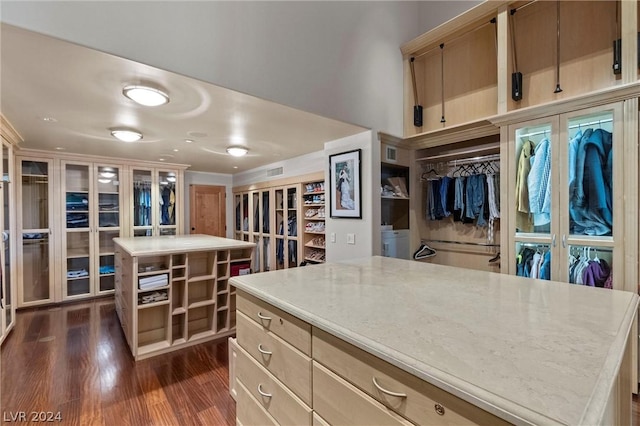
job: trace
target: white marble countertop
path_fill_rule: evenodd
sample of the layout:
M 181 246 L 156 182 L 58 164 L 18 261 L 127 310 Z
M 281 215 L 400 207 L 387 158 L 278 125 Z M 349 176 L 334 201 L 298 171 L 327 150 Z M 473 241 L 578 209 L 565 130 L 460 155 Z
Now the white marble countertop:
M 595 424 L 602 418 L 605 404 L 611 392 L 638 304 L 638 296 L 634 293 L 587 287 L 382 257 L 372 257 L 359 260 L 315 265 L 231 278 L 232 285 L 306 321 L 470 402 L 515 424 Z
M 237 240 L 201 234 L 188 234 L 190 235 L 169 236 L 114 238 L 114 242 L 124 249 L 128 253 L 132 256 L 139 256 L 159 254 L 181 253 L 188 252 L 212 250 L 220 250 L 240 248 L 251 248 L 256 247 L 254 243 L 246 242 Z

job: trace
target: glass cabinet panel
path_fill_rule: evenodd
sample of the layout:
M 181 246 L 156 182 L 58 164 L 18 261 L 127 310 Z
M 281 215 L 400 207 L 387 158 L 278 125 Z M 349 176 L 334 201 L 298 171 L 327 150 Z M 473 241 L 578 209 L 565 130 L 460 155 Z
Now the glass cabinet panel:
M 49 180 L 50 162 L 24 159 L 21 163 L 20 173 L 21 177 L 20 189 L 22 202 L 20 219 L 22 245 L 19 259 L 22 264 L 22 301 L 26 303 L 52 299 L 50 272 L 50 217 L 50 184 Z
M 551 280 L 552 262 L 551 246 L 547 244 L 527 243 L 516 243 L 516 275 L 524 277 L 541 279 L 546 280 Z
M 569 257 L 566 281 L 573 284 L 578 284 L 595 287 L 607 288 L 612 289 L 614 284 L 612 271 L 613 263 L 613 251 L 611 247 L 602 247 L 579 245 L 569 245 Z
M 159 222 L 161 226 L 176 226 L 176 213 L 175 209 L 176 205 L 176 190 L 177 180 L 175 172 L 159 172 L 159 196 L 160 194 L 159 202 L 160 220 Z
M 152 172 L 149 170 L 133 170 L 133 216 L 132 220 L 134 228 L 134 236 L 152 236 L 152 228 L 154 224 L 153 220 L 152 203 Z
M 91 217 L 92 211 L 90 187 L 90 165 L 64 163 L 65 187 L 66 246 L 66 297 L 91 294 L 91 277 L 93 272 L 91 262 Z
M 240 239 L 241 234 L 240 233 L 242 229 L 242 211 L 241 198 L 241 194 L 234 194 L 235 216 L 235 227 L 236 239 Z
M 95 181 L 98 197 L 98 204 L 97 208 L 98 212 L 97 243 L 97 261 L 98 275 L 97 292 L 99 293 L 114 290 L 115 279 L 114 247 L 113 238 L 119 237 L 121 233 L 120 203 L 121 195 L 120 175 L 121 171 L 118 167 L 104 166 L 97 166 L 97 171 Z
M 269 206 L 270 194 L 268 190 L 262 191 L 261 196 L 261 206 L 262 210 L 261 231 L 264 234 L 268 234 L 270 231 L 270 213 Z
M 551 185 L 552 161 L 552 124 L 543 124 L 518 128 L 515 132 L 515 154 L 516 168 L 515 191 L 516 223 L 516 233 L 540 234 L 549 235 L 551 231 L 552 191 Z
M 12 291 L 11 284 L 12 280 L 11 261 L 11 252 L 12 248 L 10 242 L 11 219 L 10 212 L 12 201 L 10 197 L 11 192 L 9 187 L 12 183 L 10 177 L 11 160 L 10 156 L 11 154 L 8 145 L 3 145 L 2 156 L 2 180 L 3 202 L 3 227 L 2 240 L 4 252 L 3 257 L 4 261 L 3 278 L 1 285 L 3 286 L 2 297 L 3 306 L 5 310 L 5 327 L 9 326 L 13 323 L 12 304 Z
M 613 204 L 613 195 L 614 188 L 612 164 L 614 156 L 613 147 L 613 111 L 607 111 L 568 119 L 568 175 L 569 197 L 569 236 L 612 236 L 614 211 Z

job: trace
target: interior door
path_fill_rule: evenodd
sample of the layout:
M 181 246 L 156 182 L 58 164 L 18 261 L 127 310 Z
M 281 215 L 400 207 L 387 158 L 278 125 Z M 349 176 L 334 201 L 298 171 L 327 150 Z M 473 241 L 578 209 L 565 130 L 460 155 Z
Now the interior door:
M 190 185 L 190 234 L 204 234 L 223 237 L 226 237 L 226 190 L 225 186 L 204 185 Z

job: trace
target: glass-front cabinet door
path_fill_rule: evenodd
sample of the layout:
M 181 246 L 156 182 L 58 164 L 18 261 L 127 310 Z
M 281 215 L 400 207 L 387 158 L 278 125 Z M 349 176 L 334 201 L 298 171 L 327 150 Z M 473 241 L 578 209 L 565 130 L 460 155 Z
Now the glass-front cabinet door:
M 180 174 L 176 171 L 138 168 L 134 168 L 132 172 L 132 200 L 131 219 L 133 227 L 133 237 L 146 236 L 173 235 L 178 234 L 179 218 L 178 191 L 183 183 L 179 181 Z
M 2 278 L 0 282 L 1 289 L 0 302 L 4 313 L 3 317 L 0 321 L 2 325 L 1 336 L 13 325 L 15 309 L 15 305 L 13 300 L 14 296 L 12 286 L 13 273 L 11 266 L 11 255 L 13 248 L 11 245 L 11 219 L 12 221 L 11 209 L 13 206 L 12 182 L 11 178 L 13 169 L 13 156 L 11 144 L 3 143 L 2 150 L 2 162 L 1 166 L 2 178 L 2 197 L 3 201 L 2 218 L 2 233 L 0 257 L 2 264 Z
M 17 227 L 20 231 L 18 243 L 18 263 L 22 273 L 19 277 L 19 306 L 27 306 L 54 301 L 53 281 L 53 269 L 51 239 L 51 219 L 53 215 L 52 192 L 52 160 L 37 160 L 24 157 L 18 159 L 19 171 L 18 199 L 22 201 L 22 205 L 18 206 Z
M 95 210 L 97 216 L 94 227 L 96 236 L 93 251 L 98 254 L 94 257 L 94 267 L 97 272 L 97 281 L 95 290 L 97 294 L 111 293 L 115 287 L 115 269 L 114 254 L 115 250 L 113 239 L 122 235 L 121 212 L 122 201 L 121 180 L 121 170 L 118 166 L 95 165 L 93 178 L 97 196 L 97 204 Z
M 590 286 L 623 289 L 623 284 L 614 282 L 613 270 L 623 271 L 622 256 L 616 254 L 622 247 L 622 225 L 624 219 L 622 189 L 623 174 L 621 165 L 624 164 L 623 150 L 616 148 L 622 145 L 622 104 L 617 104 L 561 115 L 560 120 L 563 145 L 567 149 L 561 164 L 563 185 L 560 189 L 561 197 L 560 207 L 562 231 L 560 235 L 561 251 L 560 263 L 564 265 L 561 281 Z
M 92 247 L 94 238 L 93 209 L 91 185 L 93 180 L 93 171 L 90 163 L 73 163 L 62 161 L 64 192 L 64 221 L 63 252 L 65 259 L 63 266 L 63 272 L 65 285 L 63 289 L 63 298 L 67 299 L 82 296 L 86 296 L 92 294 L 92 278 L 96 272 L 92 264 Z
M 612 165 L 623 164 L 622 151 L 615 148 L 617 138 L 622 144 L 621 131 L 622 104 L 616 104 L 568 113 L 509 126 L 511 142 L 509 158 L 510 162 L 509 204 L 514 209 L 509 222 L 511 232 L 509 272 L 520 276 L 566 282 L 597 287 L 620 288 L 615 286 L 612 271 L 622 267 L 620 256 L 615 256 L 621 241 L 620 229 L 622 209 L 621 169 Z

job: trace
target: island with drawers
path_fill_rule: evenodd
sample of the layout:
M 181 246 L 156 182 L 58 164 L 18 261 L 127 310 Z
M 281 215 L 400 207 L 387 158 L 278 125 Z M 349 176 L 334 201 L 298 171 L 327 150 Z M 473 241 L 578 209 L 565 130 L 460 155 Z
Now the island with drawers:
M 240 271 L 249 272 L 253 256 L 255 244 L 226 238 L 195 234 L 175 236 L 115 238 L 115 301 L 116 311 L 128 344 L 135 359 L 139 360 L 235 333 L 236 319 L 236 291 L 229 283 L 230 276 Z
M 235 351 L 235 386 L 238 424 L 293 424 L 300 425 L 353 424 L 400 425 L 417 424 L 572 424 L 631 424 L 632 347 L 639 296 L 633 293 L 567 284 L 382 257 L 372 257 L 231 278 L 230 283 L 237 288 L 237 345 Z

